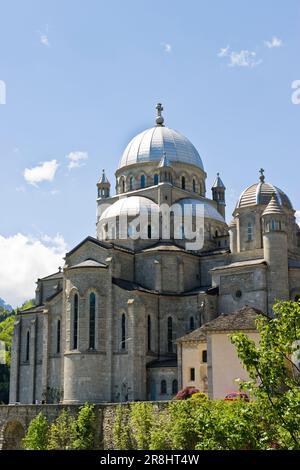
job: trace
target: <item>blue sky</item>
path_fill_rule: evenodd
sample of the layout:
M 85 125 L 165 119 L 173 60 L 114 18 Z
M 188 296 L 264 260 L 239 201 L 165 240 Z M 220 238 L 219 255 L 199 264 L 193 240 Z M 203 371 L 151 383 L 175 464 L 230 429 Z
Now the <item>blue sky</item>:
M 11 276 L 16 268 L 14 260 L 32 261 L 34 268 L 20 275 L 20 288 L 17 296 L 10 287 L 6 269 L 0 277 L 0 296 L 14 304 L 26 296 L 30 288 L 22 280 L 26 274 L 27 283 L 41 270 L 40 275 L 58 263 L 57 259 L 64 250 L 72 247 L 86 236 L 95 234 L 96 181 L 104 167 L 114 188 L 114 173 L 120 156 L 128 141 L 138 132 L 154 125 L 155 105 L 159 101 L 163 102 L 165 123 L 186 135 L 198 149 L 208 175 L 208 189 L 218 170 L 227 188 L 227 216 L 228 220 L 240 192 L 258 179 L 258 169 L 265 167 L 267 180 L 287 191 L 296 209 L 300 209 L 300 196 L 298 188 L 300 106 L 292 103 L 292 83 L 300 78 L 300 0 L 281 1 L 235 0 L 177 1 L 89 0 L 85 2 L 76 0 L 20 1 L 1 1 L 0 56 L 0 79 L 6 84 L 6 105 L 0 105 L 1 200 L 0 255 L 10 250 L 10 256 L 4 260 L 11 266 Z M 41 172 L 53 181 L 38 181 L 40 173 L 23 173 L 46 163 Z M 35 260 L 41 248 L 46 259 L 42 264 Z

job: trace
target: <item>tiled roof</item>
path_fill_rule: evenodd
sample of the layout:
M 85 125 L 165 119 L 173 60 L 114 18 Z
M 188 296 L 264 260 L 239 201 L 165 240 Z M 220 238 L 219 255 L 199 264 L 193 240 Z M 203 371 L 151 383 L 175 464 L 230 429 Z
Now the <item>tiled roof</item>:
M 211 271 L 214 271 L 228 269 L 251 266 L 261 265 L 265 265 L 267 264 L 265 260 L 263 259 L 257 259 L 255 260 L 250 260 L 232 263 L 228 265 L 222 265 L 211 269 Z
M 201 330 L 203 329 L 199 328 L 177 339 L 176 342 L 180 343 L 185 342 L 195 342 L 193 341 L 205 342 L 206 340 L 206 334 Z
M 157 295 L 164 296 L 177 296 L 181 297 L 202 294 L 213 295 L 217 295 L 218 291 L 218 287 L 214 288 L 209 287 L 204 290 L 200 288 L 197 288 L 190 291 L 177 293 L 178 292 L 159 292 L 155 290 L 146 288 L 134 282 L 118 278 L 113 278 L 112 283 L 122 289 L 129 291 L 138 291 Z
M 70 266 L 69 269 L 78 268 L 107 268 L 107 265 L 105 264 L 92 259 L 88 259 L 86 260 L 81 262 L 75 265 Z
M 205 324 L 201 327 L 176 340 L 176 342 L 180 343 L 192 341 L 197 341 L 202 342 L 206 341 L 206 337 L 207 333 L 211 332 L 224 331 L 239 331 L 243 330 L 248 331 L 256 331 L 255 321 L 258 315 L 268 316 L 262 312 L 254 307 L 246 306 L 230 314 L 222 314 L 215 319 Z
M 204 334 L 205 332 L 220 331 L 230 331 L 247 330 L 251 330 L 255 331 L 256 329 L 255 321 L 258 315 L 268 316 L 261 311 L 255 308 L 248 306 L 246 306 L 241 309 L 233 313 L 225 315 L 226 314 L 222 314 L 218 317 L 202 326 L 201 330 Z
M 59 271 L 55 273 L 44 277 L 39 279 L 42 280 L 44 280 L 42 281 L 49 280 L 62 279 L 63 277 L 63 272 Z
M 177 367 L 177 359 L 175 356 L 174 358 L 166 359 L 157 359 L 147 364 L 147 368 L 154 368 Z

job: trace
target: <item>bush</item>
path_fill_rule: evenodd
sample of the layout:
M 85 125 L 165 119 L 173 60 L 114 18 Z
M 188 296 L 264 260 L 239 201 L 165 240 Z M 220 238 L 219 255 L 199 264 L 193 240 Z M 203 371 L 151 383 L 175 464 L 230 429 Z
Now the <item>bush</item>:
M 133 430 L 135 443 L 134 448 L 140 450 L 149 450 L 150 441 L 151 437 L 151 430 L 153 426 L 154 415 L 153 406 L 151 403 L 141 402 L 143 403 L 136 403 L 131 405 L 130 422 L 130 428 Z
M 189 386 L 179 391 L 175 397 L 176 400 L 185 400 L 191 397 L 193 394 L 201 392 L 197 389 L 198 388 L 191 386 Z
M 77 436 L 76 423 L 76 419 L 70 415 L 68 411 L 64 410 L 52 424 L 51 423 L 49 434 L 49 439 L 48 450 L 69 450 L 74 448 L 74 444 L 76 441 Z
M 189 399 L 192 400 L 208 400 L 208 397 L 206 393 L 201 392 L 197 392 L 193 394 L 192 394 Z
M 84 450 L 90 450 L 94 448 L 95 434 L 95 424 L 96 418 L 94 410 L 94 405 L 90 405 L 86 403 L 82 408 L 81 406 L 78 416 L 76 424 L 76 433 L 77 437 L 73 445 L 73 449 Z
M 25 450 L 46 450 L 48 447 L 49 428 L 49 424 L 47 418 L 42 414 L 44 413 L 39 413 L 31 422 L 28 429 L 27 433 L 22 442 Z
M 130 418 L 130 411 L 129 407 L 122 405 L 118 405 L 115 416 L 115 419 L 113 427 L 113 441 L 115 450 L 130 450 L 134 448 L 131 437 L 132 435 L 129 422 Z

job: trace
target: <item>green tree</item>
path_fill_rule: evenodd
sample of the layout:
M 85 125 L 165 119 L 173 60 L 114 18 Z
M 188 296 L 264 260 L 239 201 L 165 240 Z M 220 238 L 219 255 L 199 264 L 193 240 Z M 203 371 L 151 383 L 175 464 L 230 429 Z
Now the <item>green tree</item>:
M 274 319 L 266 316 L 259 316 L 255 322 L 260 336 L 260 341 L 258 345 L 245 334 L 241 333 L 233 334 L 230 339 L 237 349 L 238 355 L 249 374 L 250 380 L 246 383 L 240 384 L 251 392 L 256 399 L 261 411 L 266 426 L 269 430 L 271 445 L 289 449 L 300 449 L 300 397 L 299 380 L 300 376 L 299 363 L 300 341 L 300 304 L 296 302 L 282 302 L 274 305 Z
M 94 405 L 90 405 L 87 403 L 82 407 L 80 408 L 76 424 L 77 437 L 74 442 L 73 447 L 74 449 L 83 450 L 90 450 L 94 448 L 95 442 L 96 418 L 94 409 Z
M 4 342 L 5 343 L 6 351 L 6 363 L 8 367 L 10 366 L 11 354 L 11 350 L 13 331 L 14 329 L 15 315 L 14 315 L 7 317 L 5 320 L 0 323 L 0 340 Z
M 143 402 L 139 403 L 131 404 L 130 422 L 130 426 L 134 433 L 135 443 L 135 448 L 139 450 L 148 450 L 150 445 L 151 431 L 153 425 L 154 415 L 153 405 L 150 403 Z
M 49 424 L 47 418 L 42 414 L 44 413 L 39 413 L 31 422 L 28 429 L 26 434 L 22 442 L 25 450 L 46 450 L 48 446 L 49 428 Z
M 130 409 L 127 405 L 123 405 L 119 404 L 116 409 L 114 422 L 113 427 L 113 442 L 115 450 L 130 450 L 135 448 L 132 441 L 132 434 L 130 424 Z
M 64 410 L 52 424 L 51 423 L 49 434 L 49 439 L 48 450 L 70 450 L 74 448 L 74 444 L 77 438 L 76 420 L 68 411 Z

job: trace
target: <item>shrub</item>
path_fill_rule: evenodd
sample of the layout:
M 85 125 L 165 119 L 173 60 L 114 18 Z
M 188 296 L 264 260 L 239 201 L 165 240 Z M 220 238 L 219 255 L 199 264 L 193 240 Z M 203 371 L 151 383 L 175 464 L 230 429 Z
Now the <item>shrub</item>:
M 49 428 L 49 423 L 47 419 L 43 414 L 44 413 L 40 413 L 31 421 L 26 434 L 22 442 L 25 450 L 46 450 L 48 446 Z
M 135 444 L 134 448 L 140 450 L 148 450 L 149 448 L 151 437 L 151 430 L 153 426 L 154 414 L 153 405 L 150 403 L 143 402 L 131 405 L 130 422 L 129 423 L 134 435 Z
M 119 405 L 117 408 L 113 428 L 113 442 L 115 450 L 130 450 L 134 448 L 132 441 L 132 435 L 129 422 L 130 416 L 130 408 L 124 405 Z
M 193 394 L 201 392 L 197 389 L 198 388 L 191 386 L 189 386 L 179 391 L 175 397 L 176 400 L 185 400 L 191 397 Z
M 76 442 L 77 434 L 76 425 L 76 421 L 74 417 L 72 417 L 68 411 L 64 410 L 58 417 L 51 425 L 49 435 L 49 441 L 48 450 L 69 450 L 74 448 L 74 443 Z
M 197 392 L 193 394 L 188 398 L 191 400 L 203 400 L 207 401 L 208 399 L 208 397 L 206 393 L 201 392 Z
M 73 449 L 84 450 L 90 450 L 94 448 L 95 436 L 95 422 L 96 418 L 94 410 L 94 405 L 89 405 L 87 402 L 82 408 L 81 406 L 76 423 L 76 433 L 77 437 L 73 444 Z

